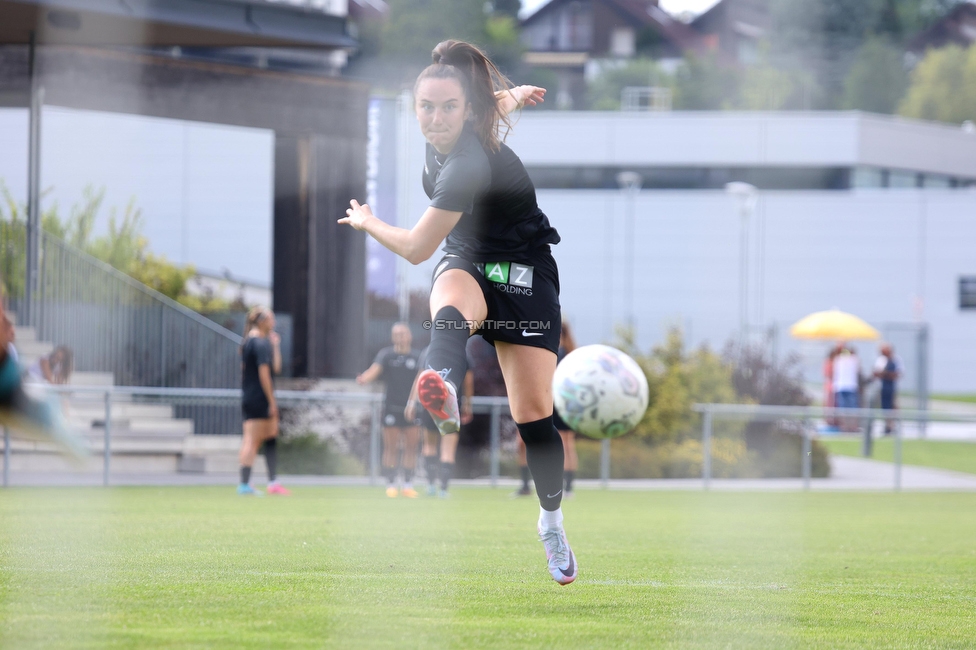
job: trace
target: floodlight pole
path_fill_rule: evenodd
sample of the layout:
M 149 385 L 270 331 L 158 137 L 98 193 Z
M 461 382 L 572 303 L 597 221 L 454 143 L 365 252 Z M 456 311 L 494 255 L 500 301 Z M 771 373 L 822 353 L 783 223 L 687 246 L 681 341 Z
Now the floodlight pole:
M 636 199 L 642 185 L 642 177 L 639 173 L 632 171 L 622 171 L 616 175 L 617 184 L 625 194 L 627 207 L 624 233 L 625 243 L 625 254 L 624 259 L 625 267 L 624 274 L 625 312 L 626 322 L 632 336 L 635 336 L 634 297 L 634 271 L 636 215 Z
M 396 176 L 397 205 L 395 225 L 409 230 L 412 226 L 409 213 L 410 201 L 410 181 L 409 174 L 411 158 L 410 143 L 411 123 L 413 108 L 413 96 L 411 91 L 405 90 L 397 97 L 396 108 L 397 119 L 396 138 L 397 157 Z M 409 322 L 410 298 L 408 275 L 409 271 L 408 262 L 400 256 L 396 256 L 396 293 L 400 321 Z
M 739 347 L 740 351 L 746 345 L 748 334 L 748 266 L 749 220 L 754 212 L 758 198 L 758 189 L 753 185 L 742 182 L 730 182 L 725 185 L 725 191 L 737 199 L 740 216 L 740 270 L 739 305 Z
M 23 324 L 36 327 L 35 316 L 38 284 L 40 248 L 40 131 L 41 109 L 44 91 L 39 82 L 36 56 L 37 46 L 35 33 L 31 31 L 28 52 L 28 63 L 30 84 L 29 111 L 28 176 L 28 200 L 26 226 L 25 259 L 26 263 L 24 289 Z

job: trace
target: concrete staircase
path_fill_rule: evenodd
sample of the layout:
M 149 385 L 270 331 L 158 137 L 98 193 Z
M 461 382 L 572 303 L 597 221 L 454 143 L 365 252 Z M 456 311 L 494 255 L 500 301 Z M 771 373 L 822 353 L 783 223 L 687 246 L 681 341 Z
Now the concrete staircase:
M 171 473 L 181 471 L 213 471 L 206 459 L 209 446 L 220 452 L 218 466 L 230 465 L 226 471 L 234 471 L 236 467 L 236 452 L 241 440 L 236 436 L 194 436 L 194 420 L 175 418 L 173 406 L 167 405 L 134 403 L 128 396 L 115 396 L 112 401 L 111 424 L 111 471 L 125 473 Z M 51 446 L 43 443 L 13 438 L 11 442 L 11 471 L 45 472 L 67 470 L 101 471 L 104 448 L 104 435 L 106 414 L 104 395 L 96 393 L 65 394 L 62 398 L 65 418 L 70 426 L 87 439 L 92 455 L 81 467 L 73 465 Z M 34 328 L 17 325 L 15 343 L 23 367 L 28 367 L 40 357 L 48 354 L 55 348 L 52 343 L 38 340 Z M 91 387 L 114 386 L 113 373 L 76 371 L 71 376 L 70 385 Z

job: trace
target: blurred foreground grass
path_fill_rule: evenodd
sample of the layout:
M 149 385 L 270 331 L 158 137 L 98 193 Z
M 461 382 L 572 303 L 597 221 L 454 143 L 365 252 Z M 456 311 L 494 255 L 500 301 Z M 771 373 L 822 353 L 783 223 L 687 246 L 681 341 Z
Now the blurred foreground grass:
M 976 631 L 976 493 L 762 493 L 581 491 L 565 505 L 567 529 L 581 567 L 577 583 L 561 588 L 547 576 L 543 550 L 534 533 L 538 507 L 534 499 L 512 500 L 504 490 L 455 489 L 451 499 L 386 499 L 379 488 L 297 488 L 292 498 L 240 498 L 228 488 L 8 489 L 0 493 L 0 647 L 347 648 L 595 648 L 972 647 Z

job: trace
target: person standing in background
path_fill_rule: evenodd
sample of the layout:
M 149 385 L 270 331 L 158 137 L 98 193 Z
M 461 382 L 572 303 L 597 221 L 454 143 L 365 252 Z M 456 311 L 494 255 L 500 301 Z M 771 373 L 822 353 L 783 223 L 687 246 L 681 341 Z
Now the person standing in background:
M 385 385 L 384 407 L 382 413 L 383 451 L 383 472 L 387 479 L 386 495 L 391 498 L 399 496 L 415 499 L 418 495 L 412 484 L 418 454 L 419 428 L 414 420 L 405 417 L 409 396 L 419 369 L 419 353 L 412 349 L 412 334 L 407 323 L 399 322 L 393 325 L 391 335 L 393 345 L 380 350 L 370 367 L 356 377 L 356 382 L 361 385 L 382 379 Z M 397 489 L 398 464 L 403 474 L 402 490 Z
M 902 374 L 902 366 L 900 361 L 894 354 L 893 346 L 885 342 L 880 348 L 880 354 L 875 363 L 873 376 L 881 381 L 881 409 L 890 411 L 897 410 L 896 399 L 896 383 Z M 892 435 L 894 424 L 894 418 L 886 418 L 885 423 L 884 435 Z
M 237 494 L 257 496 L 262 494 L 251 487 L 250 480 L 253 463 L 262 444 L 268 472 L 268 494 L 289 495 L 289 491 L 277 482 L 276 451 L 276 441 L 279 430 L 279 414 L 274 393 L 274 375 L 281 372 L 280 338 L 274 330 L 275 324 L 274 312 L 264 307 L 254 307 L 249 311 L 244 330 L 244 340 L 241 347 L 242 365 L 242 394 L 243 434 L 240 452 L 240 481 Z
M 836 408 L 858 408 L 859 404 L 858 395 L 860 387 L 860 361 L 854 350 L 845 344 L 841 344 L 841 349 L 833 363 L 833 384 Z M 841 430 L 851 432 L 856 426 L 856 420 L 847 417 L 841 419 Z
M 842 344 L 838 344 L 830 350 L 825 359 L 823 367 L 823 389 L 824 393 L 823 402 L 824 407 L 828 408 L 832 408 L 836 406 L 833 383 L 834 362 L 839 353 L 842 348 Z M 833 416 L 825 418 L 827 426 L 837 428 L 837 418 Z

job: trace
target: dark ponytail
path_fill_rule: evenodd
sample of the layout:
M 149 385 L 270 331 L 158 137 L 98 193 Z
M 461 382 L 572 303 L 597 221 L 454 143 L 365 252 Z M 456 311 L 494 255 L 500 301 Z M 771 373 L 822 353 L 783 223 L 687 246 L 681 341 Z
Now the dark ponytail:
M 432 53 L 433 63 L 418 75 L 415 92 L 421 81 L 428 78 L 453 78 L 459 81 L 466 98 L 472 107 L 475 131 L 483 145 L 493 151 L 498 151 L 503 138 L 500 131 L 501 125 L 505 124 L 506 134 L 511 130 L 511 123 L 507 115 L 501 111 L 495 92 L 513 87 L 508 80 L 479 48 L 463 41 L 449 40 L 437 44 Z

